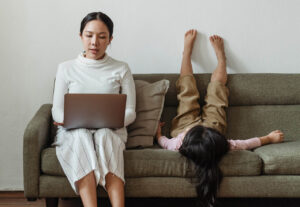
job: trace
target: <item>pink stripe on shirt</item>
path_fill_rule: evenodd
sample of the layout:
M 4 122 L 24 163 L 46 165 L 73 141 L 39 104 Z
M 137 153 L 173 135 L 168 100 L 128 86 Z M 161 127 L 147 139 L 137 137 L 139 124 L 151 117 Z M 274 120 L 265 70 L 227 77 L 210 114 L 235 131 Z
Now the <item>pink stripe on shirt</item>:
M 244 140 L 228 140 L 230 146 L 230 150 L 248 150 L 256 148 L 260 146 L 261 146 L 261 142 L 259 138 L 257 137 L 253 138 L 252 138 Z M 185 132 L 181 132 L 183 133 L 178 134 L 178 136 L 170 139 L 164 136 L 161 136 L 158 140 L 159 145 L 163 148 L 168 150 L 177 151 L 179 151 L 178 150 L 182 144 L 185 134 Z

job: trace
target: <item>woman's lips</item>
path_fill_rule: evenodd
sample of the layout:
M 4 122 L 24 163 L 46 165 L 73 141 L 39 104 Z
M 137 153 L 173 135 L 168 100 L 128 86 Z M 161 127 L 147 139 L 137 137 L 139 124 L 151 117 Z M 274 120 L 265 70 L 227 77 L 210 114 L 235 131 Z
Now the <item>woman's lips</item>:
M 92 52 L 91 53 L 95 54 L 100 50 L 96 49 L 88 49 Z

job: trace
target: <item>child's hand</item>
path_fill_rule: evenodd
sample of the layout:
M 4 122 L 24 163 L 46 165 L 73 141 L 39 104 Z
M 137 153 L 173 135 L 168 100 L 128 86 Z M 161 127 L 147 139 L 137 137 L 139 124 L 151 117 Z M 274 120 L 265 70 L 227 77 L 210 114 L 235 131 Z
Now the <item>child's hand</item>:
M 270 132 L 267 136 L 269 137 L 270 143 L 277 143 L 282 142 L 284 138 L 284 134 L 279 130 L 277 130 Z
M 159 122 L 156 134 L 156 139 L 160 139 L 158 138 L 162 136 L 161 132 L 161 128 L 165 125 L 165 122 Z

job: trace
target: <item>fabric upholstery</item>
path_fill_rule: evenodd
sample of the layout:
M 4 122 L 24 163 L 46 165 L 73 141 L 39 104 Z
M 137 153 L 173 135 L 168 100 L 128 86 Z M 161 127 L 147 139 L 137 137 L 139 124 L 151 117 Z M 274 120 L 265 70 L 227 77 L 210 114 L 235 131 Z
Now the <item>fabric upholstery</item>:
M 128 139 L 126 145 L 127 148 L 142 147 L 148 147 L 153 145 L 153 138 L 155 135 L 157 129 L 158 123 L 160 119 L 164 104 L 165 96 L 169 86 L 169 80 L 161 80 L 154 83 L 149 83 L 145 81 L 139 80 L 135 80 L 136 88 L 136 118 L 134 122 L 127 127 L 128 133 Z
M 262 73 L 260 74 L 229 74 L 227 86 L 229 89 L 230 94 L 229 99 L 229 106 L 239 106 L 262 105 L 293 105 L 300 104 L 300 74 L 266 74 Z M 176 91 L 175 84 L 180 74 L 134 74 L 134 78 L 150 82 L 154 82 L 163 79 L 168 79 L 170 82 L 170 87 L 166 96 L 166 106 L 177 106 L 178 102 L 176 96 Z M 207 87 L 210 80 L 211 74 L 194 74 L 200 94 L 200 104 L 203 105 Z
M 300 141 L 288 141 L 283 143 L 277 144 L 272 144 L 261 147 L 256 149 L 255 153 L 259 155 L 263 161 L 264 165 L 263 169 L 263 173 L 269 175 L 299 175 L 300 173 Z
M 24 192 L 26 197 L 38 197 L 39 189 L 38 191 L 39 185 L 41 150 L 48 144 L 48 139 L 49 129 L 51 118 L 51 107 L 50 103 L 45 105 L 42 105 L 26 127 L 23 140 L 23 164 L 24 186 Z
M 221 184 L 218 196 L 221 197 L 235 197 L 246 198 L 257 197 L 261 198 L 266 197 L 273 197 L 300 198 L 300 176 L 237 176 L 235 177 L 225 177 Z M 125 197 L 151 197 L 180 198 L 187 198 L 196 197 L 195 184 L 190 178 L 166 177 L 141 177 L 137 178 L 129 178 L 126 180 L 125 191 Z M 66 177 L 41 175 L 40 180 L 40 197 L 76 197 Z M 103 188 L 98 187 L 98 196 L 102 197 L 107 195 Z
M 278 129 L 282 131 L 285 137 L 285 141 L 296 140 L 300 140 L 300 128 L 298 123 L 300 119 L 300 105 L 258 105 L 256 106 L 239 106 L 229 107 L 227 111 L 227 118 L 228 124 L 227 133 L 226 137 L 230 139 L 246 139 L 252 137 L 263 136 L 274 130 Z
M 193 163 L 189 162 L 177 152 L 165 150 L 156 146 L 153 148 L 138 150 L 126 150 L 124 153 L 125 178 L 138 177 L 194 177 L 195 173 Z M 258 155 L 250 151 L 239 150 L 241 151 L 233 151 L 224 156 L 220 164 L 220 168 L 225 176 L 236 176 L 257 175 L 261 174 L 262 162 Z M 51 147 L 44 150 L 41 157 L 41 169 L 44 174 L 59 176 L 64 176 L 64 173 L 56 157 L 55 148 Z

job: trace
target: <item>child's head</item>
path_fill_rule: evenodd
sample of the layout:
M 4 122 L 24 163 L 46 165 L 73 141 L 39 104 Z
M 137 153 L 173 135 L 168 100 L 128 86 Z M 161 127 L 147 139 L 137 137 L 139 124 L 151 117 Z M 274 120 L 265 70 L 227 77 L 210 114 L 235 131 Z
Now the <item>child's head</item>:
M 223 155 L 226 154 L 229 149 L 229 145 L 227 141 L 224 136 L 214 129 L 198 125 L 189 130 L 186 134 L 182 144 L 179 150 L 180 153 L 190 159 L 196 163 L 203 165 L 209 165 L 213 162 L 219 162 Z
M 218 164 L 221 159 L 229 150 L 229 146 L 228 142 L 224 136 L 217 131 L 213 129 L 202 126 L 195 126 L 188 131 L 179 150 L 181 154 L 194 162 L 196 170 L 196 175 L 198 179 L 198 183 L 196 188 L 200 203 L 203 206 L 209 206 L 210 203 L 212 206 L 215 200 L 220 183 L 222 179 L 222 174 L 219 168 Z

